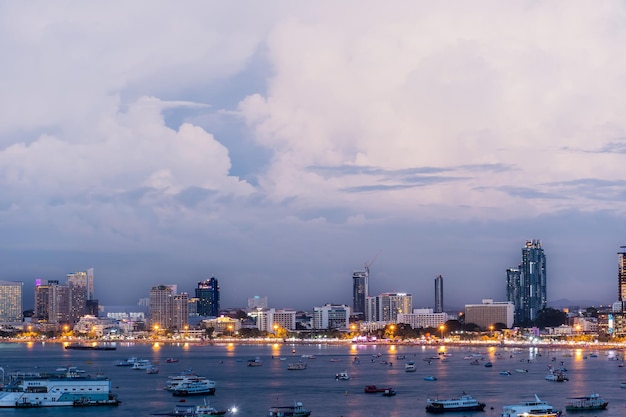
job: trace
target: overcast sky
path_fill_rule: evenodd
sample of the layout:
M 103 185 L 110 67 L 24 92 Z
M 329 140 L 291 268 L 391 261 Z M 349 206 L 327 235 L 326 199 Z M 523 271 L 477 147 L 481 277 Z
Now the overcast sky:
M 95 268 L 96 295 L 102 305 L 135 304 L 153 285 L 174 283 L 192 294 L 197 282 L 213 275 L 219 279 L 223 307 L 245 306 L 249 296 L 268 296 L 271 307 L 305 309 L 326 303 L 352 303 L 352 272 L 371 264 L 370 293 L 409 292 L 415 308 L 434 306 L 434 276 L 444 275 L 444 308 L 456 308 L 488 298 L 505 301 L 505 269 L 518 265 L 526 239 L 540 239 L 547 257 L 548 300 L 565 299 L 607 304 L 617 300 L 617 252 L 626 240 L 626 6 L 623 1 L 408 1 L 232 2 L 151 0 L 98 2 L 53 1 L 0 2 L 0 279 L 24 281 L 25 307 L 30 307 L 35 278 L 65 280 L 65 273 Z

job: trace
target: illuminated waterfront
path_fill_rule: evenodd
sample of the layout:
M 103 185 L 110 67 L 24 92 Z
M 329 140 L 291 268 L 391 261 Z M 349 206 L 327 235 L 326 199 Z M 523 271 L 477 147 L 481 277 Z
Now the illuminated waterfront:
M 84 416 L 105 414 L 112 416 L 143 416 L 172 409 L 179 400 L 163 389 L 167 376 L 191 368 L 201 375 L 217 381 L 216 395 L 207 398 L 218 408 L 238 407 L 238 416 L 265 416 L 269 407 L 301 401 L 312 411 L 312 416 L 357 417 L 380 416 L 409 417 L 426 415 L 424 408 L 427 398 L 456 396 L 464 391 L 487 404 L 485 411 L 476 415 L 498 417 L 504 404 L 513 404 L 537 394 L 558 408 L 564 409 L 567 397 L 587 395 L 596 391 L 609 401 L 609 408 L 592 415 L 615 417 L 624 415 L 626 403 L 620 383 L 626 379 L 622 350 L 553 349 L 484 347 L 477 348 L 457 347 L 374 345 L 295 345 L 287 343 L 260 345 L 230 344 L 199 345 L 145 344 L 135 345 L 119 344 L 116 351 L 67 351 L 59 344 L 44 344 L 37 342 L 0 344 L 0 364 L 7 373 L 15 370 L 50 369 L 70 365 L 82 368 L 89 374 L 101 372 L 110 378 L 123 404 L 117 407 L 2 410 L 4 415 Z M 133 356 L 159 362 L 160 373 L 151 375 L 123 367 L 115 367 L 115 362 Z M 567 368 L 568 381 L 563 384 L 544 380 L 548 366 Z M 364 385 L 392 386 L 398 394 L 393 397 L 363 393 Z M 286 364 L 300 360 L 307 361 L 307 370 L 288 372 Z M 417 372 L 404 372 L 404 363 L 410 360 L 417 362 Z M 351 375 L 350 381 L 335 381 L 335 374 L 344 370 Z M 263 366 L 247 367 L 247 360 L 258 356 L 263 362 Z M 479 358 L 479 365 L 471 365 L 470 355 Z M 201 398 L 189 398 L 187 403 L 201 403 Z M 165 363 L 168 357 L 179 359 L 177 363 Z M 428 375 L 436 376 L 436 381 L 423 380 Z M 491 369 L 483 366 L 486 361 L 494 363 Z M 511 375 L 500 375 L 505 370 L 511 371 Z M 483 352 L 483 360 L 475 355 Z

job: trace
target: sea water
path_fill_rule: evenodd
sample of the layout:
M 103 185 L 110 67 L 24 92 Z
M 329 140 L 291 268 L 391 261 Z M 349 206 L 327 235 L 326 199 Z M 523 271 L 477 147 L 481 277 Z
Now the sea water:
M 115 351 L 65 350 L 60 343 L 0 343 L 0 365 L 7 375 L 11 371 L 53 370 L 60 367 L 75 366 L 92 375 L 102 373 L 112 381 L 113 391 L 123 403 L 114 407 L 71 407 L 18 409 L 1 409 L 0 416 L 94 416 L 135 417 L 173 410 L 177 403 L 200 404 L 205 398 L 216 408 L 237 408 L 236 417 L 264 417 L 272 405 L 292 405 L 296 400 L 312 411 L 311 417 L 407 417 L 426 416 L 425 407 L 427 398 L 443 399 L 459 396 L 464 392 L 487 404 L 484 412 L 457 412 L 454 416 L 472 416 L 499 417 L 503 406 L 533 399 L 535 394 L 567 415 L 580 416 L 581 412 L 565 413 L 567 398 L 598 393 L 610 403 L 607 410 L 588 412 L 584 416 L 616 417 L 626 415 L 626 389 L 620 388 L 620 382 L 626 382 L 624 351 L 620 350 L 481 347 L 455 347 L 408 345 L 340 345 L 278 343 L 265 345 L 225 344 L 140 344 L 118 343 Z M 189 369 L 217 382 L 215 396 L 176 398 L 164 388 L 167 377 Z M 116 366 L 116 362 L 133 356 L 158 362 L 159 374 Z M 544 380 L 549 368 L 563 368 L 570 381 L 554 382 Z M 365 385 L 392 387 L 398 394 L 392 397 L 364 392 Z M 287 364 L 306 360 L 307 370 L 287 370 Z M 414 361 L 417 366 L 417 372 L 405 372 L 404 363 Z M 263 361 L 262 366 L 248 367 L 246 361 L 258 357 Z M 347 370 L 350 380 L 337 380 L 334 375 Z M 471 358 L 479 358 L 479 365 L 472 365 Z M 179 362 L 167 363 L 166 358 L 175 358 Z M 423 378 L 433 375 L 436 381 L 428 381 Z M 510 375 L 502 375 L 501 371 L 510 371 Z M 488 360 L 493 367 L 484 367 Z

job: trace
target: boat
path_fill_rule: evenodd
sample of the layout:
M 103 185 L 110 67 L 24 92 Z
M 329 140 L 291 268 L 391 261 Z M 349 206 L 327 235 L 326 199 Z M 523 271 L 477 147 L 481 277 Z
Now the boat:
M 116 366 L 125 367 L 132 367 L 138 360 L 138 358 L 136 357 L 130 357 L 125 360 L 121 360 L 117 362 L 116 361 Z
M 174 358 L 167 358 L 166 361 L 166 363 L 174 363 L 179 362 L 179 360 Z
M 303 362 L 297 362 L 293 363 L 289 363 L 287 367 L 288 370 L 303 370 L 307 369 L 307 363 Z
M 506 370 L 504 371 L 500 371 L 499 374 L 505 376 L 509 376 L 513 374 L 510 371 Z
M 528 371 L 527 369 L 521 368 L 516 368 L 515 371 L 519 373 L 527 373 Z
M 397 395 L 396 394 L 396 391 L 391 388 L 386 388 L 382 394 L 384 396 L 388 396 L 388 397 Z
M 597 393 L 593 393 L 588 396 L 578 397 L 571 397 L 566 405 L 566 411 L 580 411 L 601 410 L 606 409 L 608 405 L 608 401 L 602 399 Z
M 159 368 L 153 365 L 147 368 L 146 369 L 146 374 L 158 374 L 159 372 Z
M 621 382 L 620 384 L 620 388 L 624 389 L 625 387 L 626 389 L 626 382 Z
M 192 396 L 197 395 L 213 395 L 216 389 L 216 385 L 214 381 L 212 381 L 205 379 L 198 379 L 185 382 L 181 382 L 172 392 L 173 396 L 180 397 Z
M 149 360 L 145 359 L 141 359 L 137 361 L 132 365 L 132 369 L 135 370 L 146 370 L 153 366 L 153 365 Z
M 186 373 L 186 372 L 179 375 L 170 376 L 166 382 L 166 390 L 174 392 L 177 390 L 182 388 L 186 384 L 196 383 L 196 385 L 205 385 L 212 389 L 214 393 L 216 386 L 216 382 L 208 379 L 205 377 L 198 376 L 192 373 Z
M 302 402 L 296 402 L 291 406 L 276 406 L 270 408 L 267 417 L 307 417 L 312 413 L 303 406 Z
M 470 395 L 464 393 L 460 396 L 461 397 L 441 400 L 437 399 L 428 399 L 427 402 L 426 411 L 432 413 L 439 413 L 459 411 L 481 411 L 485 408 L 486 404 L 478 401 Z
M 337 373 L 335 377 L 336 380 L 349 380 L 350 378 L 350 376 L 347 371 L 344 371 Z
M 492 362 L 489 362 L 489 361 L 485 363 L 484 366 L 487 367 L 491 367 L 493 366 Z
M 379 387 L 375 385 L 367 385 L 366 387 L 365 385 L 364 392 L 367 393 L 382 393 L 391 388 L 387 387 Z
M 249 359 L 247 362 L 247 366 L 251 367 L 255 367 L 262 366 L 263 363 L 259 356 L 253 359 Z
M 118 405 L 120 402 L 115 394 L 111 393 L 111 381 L 107 378 L 98 376 L 94 378 L 73 371 L 73 368 L 67 368 L 66 372 L 16 372 L 9 374 L 9 382 L 0 389 L 0 407 L 9 408 L 80 406 Z
M 211 416 L 218 417 L 225 416 L 229 410 L 219 410 L 213 407 L 206 402 L 201 405 L 195 405 L 177 404 L 173 411 L 169 412 L 161 413 L 156 413 L 150 414 L 150 416 L 193 417 L 207 417 Z
M 535 400 L 526 401 L 519 404 L 511 405 L 507 405 L 503 407 L 503 411 L 500 417 L 517 417 L 521 415 L 532 417 L 557 417 L 561 415 L 561 411 L 555 409 L 545 401 L 541 400 L 535 393 Z
M 556 370 L 551 370 L 545 377 L 545 379 L 549 381 L 560 382 L 568 381 L 569 379 L 563 372 Z
M 436 377 L 431 375 L 432 376 L 428 376 L 424 377 L 424 380 L 429 381 L 436 381 L 437 379 Z
M 405 372 L 415 372 L 416 370 L 416 366 L 415 362 L 411 361 L 410 361 L 405 364 Z
M 87 345 L 75 344 L 65 345 L 64 349 L 69 350 L 100 350 L 107 351 L 116 350 L 116 347 L 112 346 Z

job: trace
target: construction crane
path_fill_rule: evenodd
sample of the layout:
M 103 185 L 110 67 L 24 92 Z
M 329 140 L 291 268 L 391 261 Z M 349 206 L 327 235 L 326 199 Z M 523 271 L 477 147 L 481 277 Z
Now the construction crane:
M 365 263 L 364 267 L 365 273 L 365 280 L 364 284 L 365 290 L 365 296 L 368 297 L 369 295 L 369 280 L 370 266 L 374 263 L 381 251 L 379 250 L 373 258 Z

